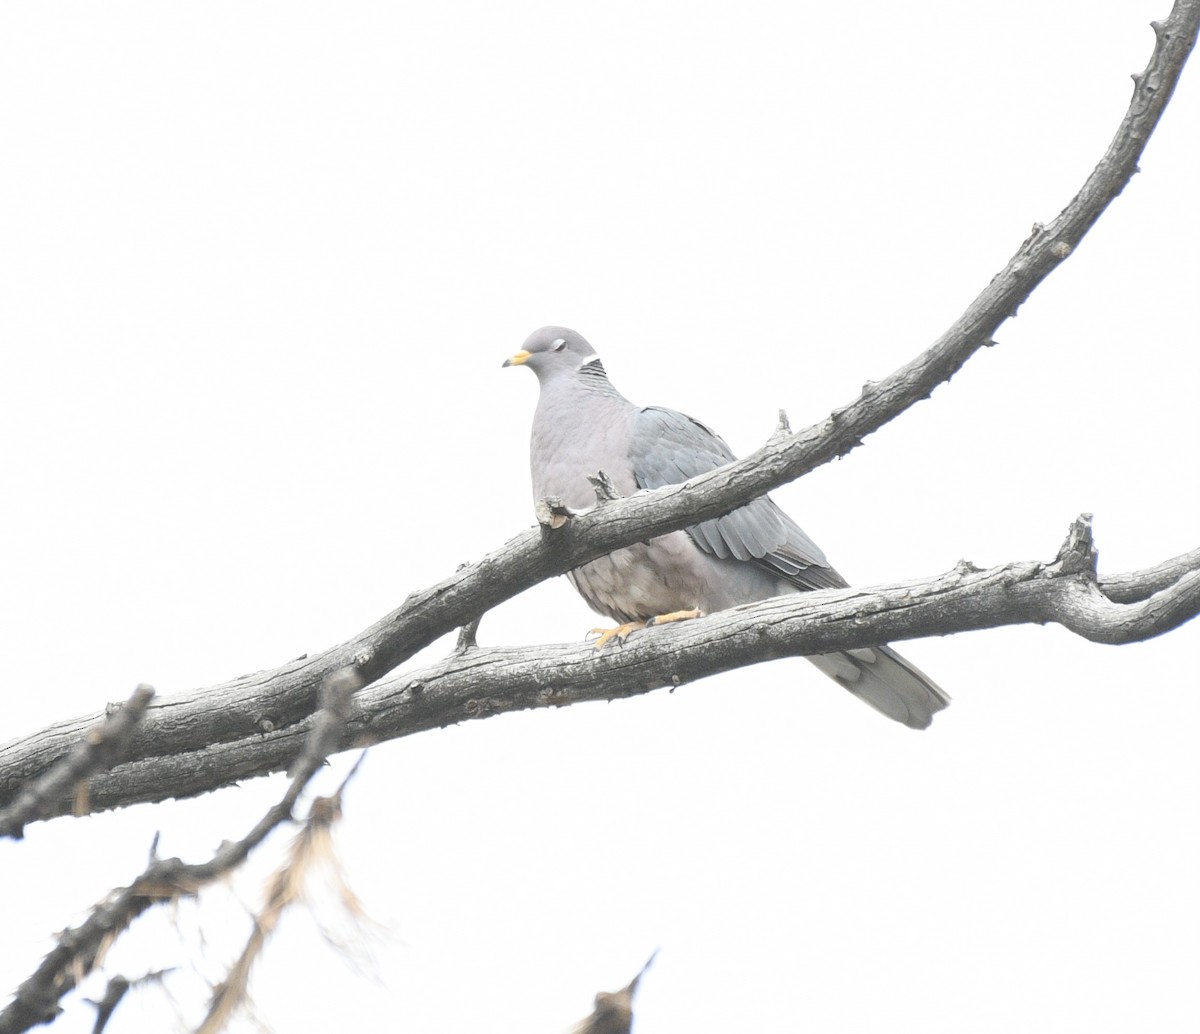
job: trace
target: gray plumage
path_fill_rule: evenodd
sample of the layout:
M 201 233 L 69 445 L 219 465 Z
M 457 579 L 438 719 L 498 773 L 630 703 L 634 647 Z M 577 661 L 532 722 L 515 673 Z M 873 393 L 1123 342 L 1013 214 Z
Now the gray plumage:
M 603 469 L 622 495 L 682 482 L 736 459 L 726 443 L 706 426 L 684 414 L 664 408 L 634 406 L 612 386 L 593 347 L 575 331 L 551 326 L 536 331 L 504 365 L 527 365 L 538 376 L 540 391 L 531 434 L 531 468 L 534 500 L 555 496 L 574 509 L 592 506 L 596 497 L 587 476 Z M 847 586 L 813 541 L 766 495 L 724 516 L 609 554 L 570 572 L 569 577 L 591 608 L 618 622 L 646 621 L 659 615 L 696 608 L 705 614 L 791 592 Z M 807 658 L 819 669 L 883 714 L 913 728 L 925 728 L 950 699 L 934 682 L 885 645 Z

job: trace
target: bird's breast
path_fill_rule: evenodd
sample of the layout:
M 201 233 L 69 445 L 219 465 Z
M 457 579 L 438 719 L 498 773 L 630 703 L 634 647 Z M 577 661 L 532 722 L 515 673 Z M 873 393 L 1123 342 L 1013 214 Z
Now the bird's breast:
M 618 492 L 625 497 L 637 490 L 629 457 L 630 437 L 632 422 L 628 406 L 586 404 L 586 398 L 568 398 L 538 403 L 531 440 L 531 471 L 534 502 L 549 497 L 556 497 L 572 508 L 586 508 L 595 504 L 596 497 L 588 478 L 602 469 L 611 478 Z
M 645 620 L 655 616 L 698 606 L 702 588 L 692 572 L 692 555 L 695 549 L 685 533 L 678 532 L 644 543 L 638 543 L 611 553 L 570 572 L 568 577 L 592 609 L 618 622 Z

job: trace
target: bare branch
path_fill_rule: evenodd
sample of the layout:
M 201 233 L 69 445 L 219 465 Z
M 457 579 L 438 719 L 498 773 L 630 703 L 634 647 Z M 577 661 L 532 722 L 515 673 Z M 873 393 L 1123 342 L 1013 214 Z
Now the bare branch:
M 140 722 L 155 692 L 151 686 L 141 683 L 124 705 L 117 706 L 100 725 L 89 730 L 70 752 L 59 759 L 44 775 L 25 786 L 9 806 L 0 812 L 0 837 L 22 838 L 28 822 L 59 813 L 56 809 L 60 800 L 73 787 L 81 788 L 76 792 L 76 802 L 85 803 L 87 777 L 117 764 L 135 726 Z M 76 809 L 76 813 L 87 812 L 85 807 Z
M 628 1034 L 632 1030 L 633 1016 L 633 1001 L 641 979 L 652 964 L 657 954 L 657 949 L 649 958 L 632 980 L 623 988 L 615 992 L 599 992 L 595 997 L 593 1013 L 573 1028 L 572 1034 Z
M 463 658 L 450 658 L 420 670 L 391 677 L 363 690 L 347 729 L 351 735 L 374 741 L 510 711 L 630 697 L 662 688 L 673 688 L 721 672 L 767 660 L 869 646 L 881 642 L 1017 624 L 1055 622 L 1094 642 L 1112 644 L 1132 642 L 1162 634 L 1200 613 L 1200 552 L 1178 580 L 1137 603 L 1119 604 L 1105 596 L 1106 581 L 1097 581 L 1070 548 L 1077 540 L 1071 539 L 1053 562 L 1016 562 L 981 571 L 965 563 L 937 578 L 868 589 L 844 589 L 788 595 L 701 618 L 635 633 L 623 647 L 599 652 L 577 643 L 520 648 L 482 648 Z
M 333 863 L 331 828 L 342 816 L 341 803 L 346 786 L 360 768 L 364 751 L 333 795 L 315 798 L 303 826 L 288 850 L 286 859 L 269 878 L 265 906 L 255 915 L 252 930 L 245 946 L 224 980 L 214 991 L 207 1014 L 197 1030 L 197 1034 L 216 1034 L 225 1028 L 237 1011 L 246 1001 L 252 969 L 287 910 L 301 900 L 310 873 L 317 865 Z M 356 899 L 342 882 L 343 901 L 352 901 L 352 908 L 362 911 Z
M 1148 638 L 1170 630 L 1200 611 L 1200 549 L 1149 570 L 1177 572 L 1176 580 L 1125 605 L 1107 595 L 1109 579 L 1094 577 L 1089 524 L 1081 517 L 1053 562 L 1014 562 L 982 571 L 964 562 L 939 577 L 872 588 L 850 588 L 790 595 L 689 621 L 636 632 L 625 645 L 598 651 L 580 642 L 512 648 L 476 648 L 414 671 L 400 672 L 363 689 L 356 697 L 337 749 L 366 745 L 505 712 L 627 697 L 676 686 L 739 667 L 779 658 L 869 646 L 877 643 L 1023 623 L 1057 622 L 1095 643 L 1119 643 Z M 158 732 L 171 756 L 171 796 L 198 794 L 237 779 L 281 769 L 299 748 L 310 726 L 303 722 L 267 734 L 251 733 L 239 741 L 208 745 L 192 731 L 213 702 L 201 697 L 173 710 Z M 94 782 L 93 805 L 100 809 L 158 797 L 164 790 L 163 758 L 153 756 L 131 762 Z M 1119 575 L 1119 591 L 1150 581 L 1135 573 Z M 236 706 L 258 707 L 260 701 L 246 695 Z
M 477 647 L 476 636 L 483 616 L 479 616 L 460 628 L 455 647 L 455 653 L 463 654 Z
M 97 1015 L 93 1028 L 92 1034 L 102 1034 L 117 1006 L 128 991 L 131 985 L 129 980 L 121 974 L 113 977 L 108 981 L 104 995 L 100 1000 L 93 1002 L 97 1010 Z
M 97 1014 L 93 1027 L 92 1034 L 101 1034 L 106 1028 L 115 1010 L 129 990 L 152 983 L 161 983 L 164 977 L 173 970 L 168 969 L 150 972 L 132 981 L 122 975 L 116 975 L 108 981 L 104 994 L 100 1000 L 88 1002 L 97 1008 Z
M 323 707 L 293 764 L 293 775 L 287 791 L 240 841 L 224 843 L 207 863 L 186 864 L 177 858 L 152 858 L 144 871 L 129 886 L 117 889 L 96 906 L 83 923 L 60 934 L 58 941 L 33 974 L 20 985 L 13 1000 L 0 1015 L 0 1034 L 13 1034 L 53 1020 L 60 1010 L 59 1000 L 102 960 L 103 954 L 137 916 L 156 903 L 196 894 L 201 887 L 231 872 L 280 824 L 290 819 L 294 805 L 310 779 L 317 772 L 340 739 L 353 695 L 363 684 L 356 671 L 346 670 L 329 679 L 322 693 Z
M 1105 577 L 1102 588 L 1105 595 L 1115 603 L 1131 603 L 1141 601 L 1176 584 L 1189 572 L 1200 568 L 1200 548 L 1166 561 L 1158 565 L 1144 570 L 1114 575 Z
M 129 745 L 136 762 L 122 768 L 124 792 L 107 798 L 105 806 L 193 794 L 273 769 L 308 728 L 322 682 L 334 672 L 350 665 L 369 685 L 438 637 L 469 623 L 493 606 L 539 582 L 615 549 L 720 515 L 844 453 L 948 379 L 985 344 L 1038 285 L 1072 251 L 1115 196 L 1124 188 L 1174 89 L 1200 25 L 1200 0 L 1178 0 L 1168 20 L 1155 26 L 1156 42 L 1146 71 L 1135 78 L 1134 96 L 1112 143 L 1075 198 L 1051 224 L 1039 226 L 961 316 L 929 349 L 883 380 L 866 385 L 859 397 L 820 423 L 795 434 L 775 433 L 765 447 L 747 458 L 682 484 L 609 502 L 579 516 L 551 503 L 538 511 L 543 524 L 512 539 L 500 549 L 436 585 L 410 595 L 401 607 L 347 642 L 318 654 L 215 687 L 157 702 Z M 42 748 L 32 752 L 26 740 L 0 747 L 0 801 L 10 801 L 24 783 L 40 774 L 62 754 L 57 726 L 34 737 Z M 187 715 L 192 746 L 181 753 L 179 736 L 159 737 L 164 729 L 178 730 L 180 716 Z M 240 747 L 259 736 L 262 750 L 235 750 L 239 760 L 231 764 L 229 746 Z

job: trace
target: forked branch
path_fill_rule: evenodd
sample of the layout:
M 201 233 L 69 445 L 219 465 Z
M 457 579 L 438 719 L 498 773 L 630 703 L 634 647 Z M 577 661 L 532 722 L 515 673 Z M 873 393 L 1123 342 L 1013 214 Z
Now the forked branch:
M 286 792 L 241 840 L 223 843 L 212 858 L 203 863 L 187 864 L 177 858 L 152 858 L 143 872 L 128 886 L 114 890 L 92 910 L 83 923 L 60 934 L 55 945 L 30 977 L 23 981 L 11 1002 L 0 1013 L 0 1034 L 14 1034 L 53 1020 L 60 1010 L 59 1001 L 100 962 L 107 949 L 138 915 L 157 903 L 195 894 L 200 888 L 234 871 L 277 826 L 289 820 L 301 793 L 335 747 L 348 716 L 351 699 L 362 683 L 356 672 L 349 669 L 330 678 L 322 692 L 323 705 L 297 756 L 293 754 L 293 776 Z

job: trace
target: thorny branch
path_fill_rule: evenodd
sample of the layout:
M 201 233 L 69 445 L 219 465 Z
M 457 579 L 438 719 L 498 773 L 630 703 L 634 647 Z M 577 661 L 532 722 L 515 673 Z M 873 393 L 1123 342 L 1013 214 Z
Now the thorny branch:
M 187 864 L 176 858 L 152 858 L 144 871 L 128 886 L 116 890 L 94 907 L 83 923 L 60 934 L 57 942 L 32 975 L 21 984 L 12 1000 L 0 1015 L 0 1034 L 13 1034 L 53 1020 L 59 1011 L 59 1000 L 99 963 L 108 947 L 135 918 L 156 903 L 196 894 L 201 887 L 233 871 L 276 827 L 292 817 L 292 811 L 303 790 L 336 745 L 354 694 L 362 685 L 361 677 L 350 668 L 329 678 L 322 692 L 322 707 L 292 767 L 292 779 L 284 795 L 241 840 L 224 843 L 207 863 Z

